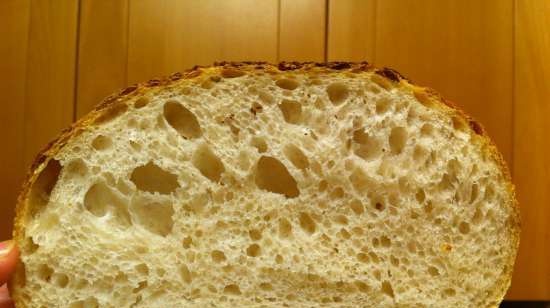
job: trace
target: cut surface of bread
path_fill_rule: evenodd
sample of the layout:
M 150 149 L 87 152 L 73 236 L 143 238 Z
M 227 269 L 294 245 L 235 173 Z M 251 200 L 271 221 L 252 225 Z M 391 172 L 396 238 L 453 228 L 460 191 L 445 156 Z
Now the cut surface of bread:
M 36 159 L 19 199 L 14 236 L 21 250 L 21 262 L 10 285 L 17 307 L 398 307 L 497 307 L 509 285 L 519 239 L 519 215 L 506 164 L 479 125 L 431 90 L 416 86 L 391 69 L 376 69 L 366 63 L 280 63 L 221 63 L 133 86 L 113 95 L 50 144 Z

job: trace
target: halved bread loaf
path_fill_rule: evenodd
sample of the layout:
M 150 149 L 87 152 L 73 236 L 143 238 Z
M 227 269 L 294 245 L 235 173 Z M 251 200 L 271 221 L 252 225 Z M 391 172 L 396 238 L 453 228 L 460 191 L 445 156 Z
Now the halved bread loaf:
M 512 185 L 503 159 L 479 125 L 429 89 L 415 86 L 391 69 L 376 69 L 365 63 L 282 63 L 278 66 L 262 63 L 221 63 L 211 67 L 197 67 L 185 73 L 130 87 L 111 97 L 55 140 L 37 157 L 19 199 L 14 231 L 22 261 L 10 287 L 18 307 L 459 307 L 496 307 L 508 288 L 519 239 L 519 218 Z

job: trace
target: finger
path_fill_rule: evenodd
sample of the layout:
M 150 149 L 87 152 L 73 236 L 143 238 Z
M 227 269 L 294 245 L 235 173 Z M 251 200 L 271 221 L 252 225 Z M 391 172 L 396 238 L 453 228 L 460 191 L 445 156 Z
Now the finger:
M 19 253 L 13 242 L 14 241 L 6 241 L 0 243 L 0 285 L 5 284 L 8 280 L 10 276 L 15 270 L 17 262 L 19 255 Z
M 0 287 L 0 308 L 13 308 L 15 307 L 12 301 L 9 296 L 7 287 L 6 285 L 2 285 L 4 286 Z

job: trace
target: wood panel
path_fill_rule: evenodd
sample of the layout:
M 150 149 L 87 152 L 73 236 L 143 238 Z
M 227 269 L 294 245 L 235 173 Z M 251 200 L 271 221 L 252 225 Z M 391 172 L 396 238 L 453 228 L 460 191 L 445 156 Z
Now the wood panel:
M 511 163 L 512 119 L 513 85 L 513 0 L 459 0 L 447 1 L 433 0 L 411 1 L 387 0 L 377 2 L 375 56 L 376 65 L 393 67 L 420 84 L 427 85 L 439 91 L 447 98 L 452 100 L 482 123 L 509 163 Z
M 0 109 L 0 119 L 2 135 L 2 149 L 0 153 L 0 192 L 0 240 L 4 240 L 10 236 L 16 198 L 16 193 L 19 189 L 25 170 L 22 157 L 24 139 L 20 137 L 24 127 L 24 116 L 25 83 L 26 69 L 27 39 L 29 22 L 30 0 L 25 1 L 0 1 L 0 35 L 2 42 L 0 49 L 0 93 L 2 93 Z
M 77 29 L 78 2 L 71 0 L 33 0 L 30 13 L 29 40 L 27 62 L 26 89 L 23 138 L 25 141 L 23 155 L 25 166 L 29 166 L 37 153 L 42 147 L 72 122 L 74 109 L 76 45 Z
M 325 60 L 325 45 L 326 1 L 316 0 L 280 0 L 279 23 L 279 61 L 319 61 L 321 62 Z
M 329 0 L 329 14 L 327 52 L 329 61 L 367 61 L 372 62 L 375 58 L 375 43 L 376 31 L 375 27 L 376 21 L 376 0 Z
M 258 60 L 277 61 L 277 23 L 278 1 L 274 0 L 259 1 L 251 0 L 210 0 L 206 1 L 144 0 L 130 2 L 128 69 L 128 81 L 132 83 L 186 69 L 196 64 L 207 65 L 218 60 Z
M 105 97 L 126 85 L 127 72 L 126 68 L 127 64 L 128 0 L 95 1 L 91 0 L 81 0 L 79 34 L 76 114 L 79 118 L 88 112 Z
M 521 244 L 509 297 L 515 299 L 550 300 L 550 141 L 550 1 L 542 0 L 516 1 L 515 73 L 514 166 L 514 177 L 522 214 L 522 227 Z

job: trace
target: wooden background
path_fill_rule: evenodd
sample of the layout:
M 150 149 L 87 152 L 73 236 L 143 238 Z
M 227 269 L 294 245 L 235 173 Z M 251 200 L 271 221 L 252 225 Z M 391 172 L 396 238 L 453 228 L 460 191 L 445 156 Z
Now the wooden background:
M 550 1 L 539 0 L 228 0 L 185 1 L 169 0 L 1 0 L 0 6 L 0 123 L 3 136 L 0 158 L 0 238 L 9 238 L 16 195 L 27 167 L 38 150 L 64 127 L 88 111 L 105 96 L 123 86 L 188 68 L 195 64 L 209 64 L 216 60 L 265 60 L 275 62 L 282 60 L 367 60 L 381 66 L 391 66 L 418 83 L 431 86 L 461 106 L 484 124 L 507 160 L 515 181 L 523 219 L 522 243 L 509 299 L 550 300 L 550 139 Z

